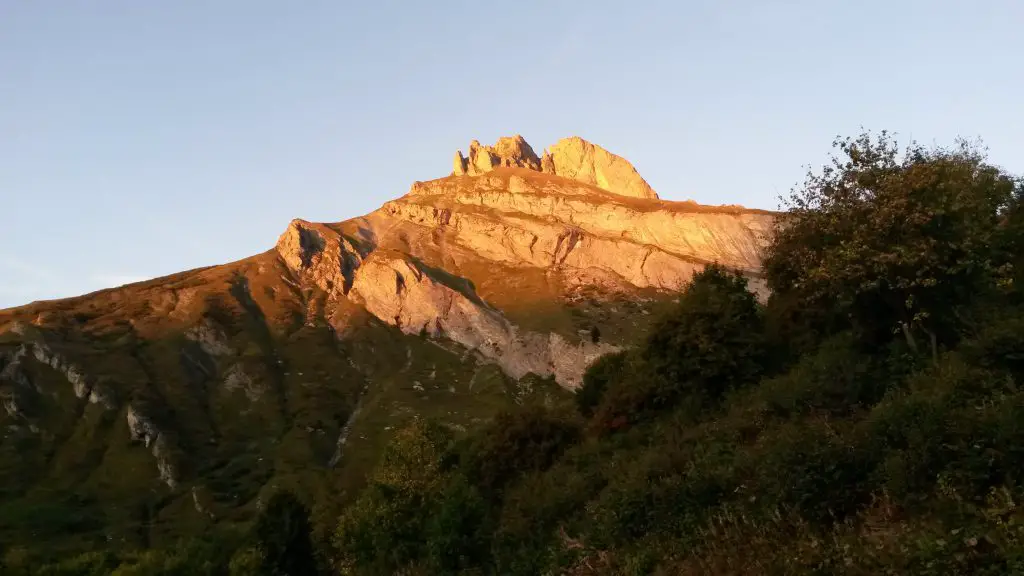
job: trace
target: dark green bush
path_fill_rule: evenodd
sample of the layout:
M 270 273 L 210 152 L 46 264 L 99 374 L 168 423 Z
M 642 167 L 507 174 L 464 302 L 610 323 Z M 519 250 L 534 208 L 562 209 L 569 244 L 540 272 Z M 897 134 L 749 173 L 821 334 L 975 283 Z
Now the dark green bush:
M 785 374 L 763 381 L 757 392 L 757 396 L 764 401 L 767 408 L 780 417 L 787 418 L 793 415 L 805 415 L 813 412 L 846 415 L 872 405 L 881 399 L 889 384 L 875 358 L 858 350 L 854 338 L 848 334 L 840 334 L 823 342 L 815 352 L 806 355 Z
M 483 564 L 489 556 L 490 526 L 490 510 L 488 504 L 475 488 L 461 474 L 452 477 L 438 497 L 438 502 L 427 522 L 426 531 L 426 558 L 433 574 L 453 574 L 462 569 Z
M 262 555 L 264 572 L 269 575 L 303 576 L 316 573 L 317 568 L 311 536 L 311 528 L 308 509 L 290 492 L 280 491 L 272 495 L 257 519 L 254 529 L 255 542 Z
M 588 417 L 593 415 L 594 408 L 598 406 L 606 389 L 611 382 L 626 377 L 626 370 L 630 359 L 629 352 L 623 351 L 602 356 L 589 366 L 584 375 L 582 386 L 575 392 L 575 399 L 578 410 L 583 416 Z
M 476 435 L 473 443 L 468 446 L 461 459 L 461 468 L 470 480 L 488 497 L 499 495 L 506 484 L 513 481 L 520 475 L 530 471 L 543 470 L 550 466 L 565 449 L 579 440 L 581 432 L 577 424 L 540 407 L 528 407 L 518 410 L 502 413 Z
M 766 354 L 763 320 L 755 297 L 747 288 L 747 279 L 718 265 L 709 265 L 694 277 L 681 297 L 679 305 L 655 325 L 642 350 L 643 358 L 672 395 L 688 393 L 718 399 L 729 389 L 753 383 L 763 373 Z

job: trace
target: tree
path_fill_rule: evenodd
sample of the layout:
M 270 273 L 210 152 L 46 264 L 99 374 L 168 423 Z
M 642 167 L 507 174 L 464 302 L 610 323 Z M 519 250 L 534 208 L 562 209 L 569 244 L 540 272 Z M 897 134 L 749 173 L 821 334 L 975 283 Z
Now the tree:
M 896 142 L 884 131 L 877 138 L 867 133 L 856 138 L 837 139 L 833 146 L 839 151 L 818 174 L 809 173 L 805 184 L 785 201 L 787 212 L 780 220 L 763 262 L 769 288 L 782 297 L 795 297 L 806 309 L 839 311 L 868 344 L 885 344 L 894 332 L 902 333 L 910 349 L 918 350 L 918 337 L 927 336 L 934 357 L 938 345 L 955 340 L 962 309 L 990 285 L 1000 264 L 993 246 L 999 221 L 1020 182 L 987 164 L 979 148 L 962 140 L 955 149 L 927 149 L 912 143 L 901 156 Z
M 286 491 L 280 491 L 273 495 L 256 521 L 254 532 L 258 549 L 262 556 L 264 572 L 269 575 L 279 576 L 304 576 L 316 574 L 317 569 L 311 537 L 311 529 L 308 510 L 294 495 Z
M 695 275 L 680 299 L 680 304 L 657 323 L 648 337 L 642 352 L 643 358 L 657 377 L 664 380 L 669 392 L 695 392 L 710 398 L 719 398 L 726 390 L 756 380 L 763 370 L 765 351 L 763 319 L 756 298 L 747 288 L 747 281 L 742 275 L 712 263 Z
M 393 573 L 423 559 L 425 555 L 430 523 L 436 516 L 436 509 L 445 480 L 443 472 L 444 460 L 452 445 L 452 435 L 439 425 L 425 420 L 417 419 L 396 433 L 385 449 L 381 460 L 370 479 L 369 485 L 341 516 L 335 535 L 339 567 L 342 573 L 355 573 L 368 570 L 374 573 Z
M 613 366 L 595 367 L 584 397 L 578 398 L 578 404 L 582 410 L 602 385 L 606 386 L 595 409 L 590 425 L 600 433 L 613 432 L 659 413 L 686 405 L 688 410 L 700 410 L 708 401 L 717 402 L 728 390 L 756 382 L 764 371 L 766 354 L 764 324 L 759 304 L 747 287 L 747 281 L 742 275 L 712 263 L 694 276 L 682 295 L 677 306 L 657 322 L 641 348 L 621 360 L 623 364 L 617 375 L 604 375 L 603 371 Z M 610 365 L 618 360 L 608 359 Z

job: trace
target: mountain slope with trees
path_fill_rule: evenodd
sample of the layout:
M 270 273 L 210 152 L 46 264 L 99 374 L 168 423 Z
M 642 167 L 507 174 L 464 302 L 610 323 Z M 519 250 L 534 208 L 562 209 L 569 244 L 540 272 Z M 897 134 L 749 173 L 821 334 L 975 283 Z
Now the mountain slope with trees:
M 296 494 L 298 504 L 267 506 L 252 531 L 228 534 L 216 550 L 193 544 L 164 552 L 92 552 L 30 574 L 136 574 L 144 561 L 149 574 L 205 573 L 214 574 L 297 574 L 295 566 L 314 561 L 324 574 L 1024 574 L 1024 390 L 1024 207 L 1024 181 L 988 163 L 979 147 L 963 142 L 952 148 L 899 147 L 887 133 L 837 141 L 833 161 L 794 192 L 763 259 L 770 298 L 762 304 L 749 289 L 748 278 L 722 265 L 710 265 L 694 276 L 674 304 L 636 345 L 593 363 L 573 401 L 514 407 L 467 431 L 434 419 L 417 417 L 395 434 L 357 498 L 321 531 L 297 530 L 310 495 Z M 31 551 L 6 550 L 7 569 L 17 575 Z

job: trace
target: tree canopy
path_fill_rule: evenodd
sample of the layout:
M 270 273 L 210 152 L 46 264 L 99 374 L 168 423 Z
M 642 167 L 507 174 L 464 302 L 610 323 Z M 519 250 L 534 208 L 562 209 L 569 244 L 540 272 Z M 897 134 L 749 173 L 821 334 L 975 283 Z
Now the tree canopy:
M 987 291 L 996 276 L 1006 273 L 1006 256 L 998 250 L 999 225 L 1021 190 L 1021 181 L 986 163 L 986 156 L 978 145 L 962 140 L 953 148 L 927 148 L 914 143 L 901 150 L 889 133 L 883 132 L 836 140 L 831 161 L 789 196 L 763 263 L 769 286 L 778 298 L 791 298 L 818 309 L 830 309 L 841 322 L 847 322 L 869 342 L 883 342 L 895 331 L 901 333 L 913 349 L 922 335 L 931 341 L 933 355 L 938 345 L 954 342 L 964 309 Z

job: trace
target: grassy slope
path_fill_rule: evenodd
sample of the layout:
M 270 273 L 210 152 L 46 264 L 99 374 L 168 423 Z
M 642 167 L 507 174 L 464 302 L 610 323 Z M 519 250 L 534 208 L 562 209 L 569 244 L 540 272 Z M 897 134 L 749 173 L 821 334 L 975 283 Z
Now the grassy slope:
M 23 362 L 27 374 L 43 392 L 28 419 L 0 414 L 0 540 L 9 545 L 40 545 L 72 549 L 110 540 L 128 546 L 165 545 L 182 535 L 251 520 L 261 495 L 273 487 L 293 487 L 317 504 L 317 518 L 336 519 L 338 507 L 360 487 L 390 433 L 414 413 L 437 416 L 457 427 L 471 427 L 516 402 L 563 402 L 568 394 L 549 381 L 514 382 L 456 346 L 402 334 L 343 301 L 334 310 L 315 289 L 299 288 L 281 263 L 270 253 L 225 266 L 204 269 L 73 299 L 42 303 L 0 312 L 0 326 L 42 319 L 43 328 L 30 331 L 115 394 L 117 406 L 112 411 L 76 398 L 62 374 L 31 359 Z M 172 459 L 180 469 L 180 483 L 173 491 L 160 481 L 152 450 L 130 439 L 126 415 L 128 405 L 142 406 L 172 442 Z M 204 318 L 222 329 L 232 354 L 210 357 L 182 334 Z M 227 389 L 224 379 L 234 365 L 240 365 L 260 394 L 254 401 L 241 389 Z M 26 338 L 8 331 L 0 337 L 0 354 L 13 353 Z M 553 305 L 550 314 L 552 327 L 570 313 Z M 333 467 L 339 437 L 352 418 L 339 459 Z

